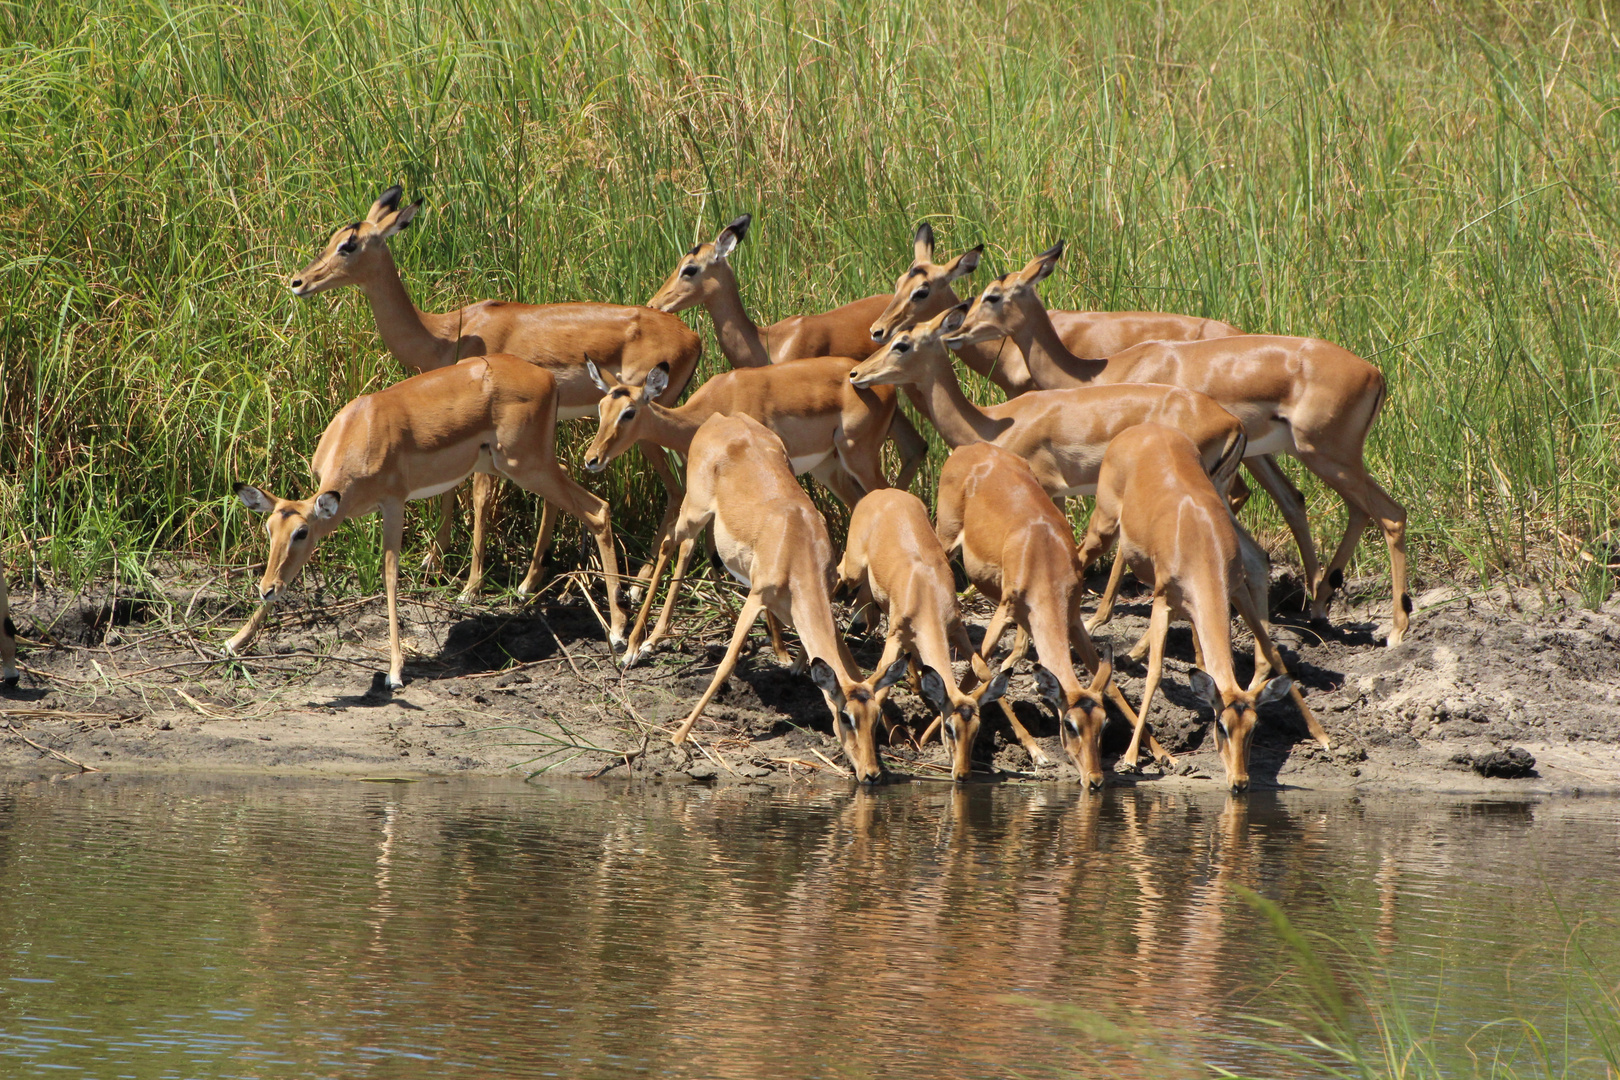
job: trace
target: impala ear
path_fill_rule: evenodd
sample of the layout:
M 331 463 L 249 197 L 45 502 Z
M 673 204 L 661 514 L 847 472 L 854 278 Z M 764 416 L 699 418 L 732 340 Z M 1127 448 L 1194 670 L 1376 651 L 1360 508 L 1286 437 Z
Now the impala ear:
M 1273 702 L 1287 695 L 1293 687 L 1294 683 L 1290 676 L 1284 675 L 1272 679 L 1267 682 L 1257 697 L 1255 705 L 1257 707 Z
M 874 690 L 884 690 L 896 684 L 906 677 L 909 667 L 909 661 L 907 657 L 902 655 L 893 662 L 874 685 Z
M 970 303 L 965 302 L 948 310 L 941 319 L 938 328 L 940 334 L 949 334 L 955 332 L 963 325 Z
M 398 185 L 392 185 L 380 194 L 368 212 L 365 220 L 374 224 L 379 224 L 385 215 L 396 210 L 403 195 L 403 188 Z
M 923 667 L 921 679 L 921 691 L 923 699 L 934 712 L 943 714 L 949 710 L 949 704 L 946 687 L 942 676 L 931 667 Z
M 1067 701 L 1060 682 L 1054 674 L 1043 666 L 1037 666 L 1034 673 L 1037 691 L 1041 698 L 1057 712 L 1061 714 L 1067 709 Z
M 275 509 L 276 503 L 274 497 L 253 486 L 245 484 L 240 484 L 235 487 L 235 492 L 238 497 L 249 509 L 259 513 L 270 513 Z
M 1218 716 L 1224 710 L 1225 705 L 1221 698 L 1219 690 L 1213 678 L 1200 669 L 1195 668 L 1190 672 L 1189 679 L 1193 692 L 1209 701 Z
M 341 498 L 340 494 L 334 490 L 321 493 L 316 499 L 311 514 L 307 516 L 312 520 L 328 520 L 335 516 L 338 510 Z
M 827 662 L 817 656 L 811 663 L 809 669 L 809 674 L 814 684 L 831 698 L 840 702 L 844 701 L 844 693 L 837 674 Z
M 1010 683 L 1011 670 L 1002 670 L 993 677 L 980 693 L 978 697 L 978 706 L 981 710 L 987 706 L 999 700 L 1005 695 Z
M 1021 285 L 1032 286 L 1042 281 L 1053 272 L 1064 251 L 1065 243 L 1061 238 L 1054 246 L 1039 254 L 1028 264 L 1020 275 Z
M 922 221 L 916 228 L 913 239 L 914 253 L 914 263 L 918 264 L 932 262 L 935 241 L 933 231 L 930 224 Z
M 644 385 L 644 400 L 654 400 L 661 396 L 668 387 L 670 375 L 669 365 L 667 361 L 662 361 L 648 373 Z
M 751 220 L 751 214 L 743 214 L 728 224 L 718 235 L 714 243 L 715 258 L 725 259 L 746 236 Z
M 953 281 L 972 274 L 977 268 L 981 259 L 984 245 L 981 244 L 959 256 L 946 270 L 946 281 Z
M 418 199 L 397 212 L 390 217 L 386 217 L 378 223 L 379 232 L 383 239 L 391 237 L 408 227 L 422 206 L 422 199 Z
M 586 365 L 588 374 L 595 386 L 605 395 L 611 393 L 611 387 L 594 361 L 587 358 Z

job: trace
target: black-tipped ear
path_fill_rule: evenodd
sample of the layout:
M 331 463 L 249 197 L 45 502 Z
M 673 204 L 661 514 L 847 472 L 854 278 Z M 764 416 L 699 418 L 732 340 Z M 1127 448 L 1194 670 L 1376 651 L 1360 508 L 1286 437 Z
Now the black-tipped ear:
M 716 258 L 726 259 L 744 238 L 751 220 L 751 215 L 744 214 L 727 225 L 717 236 L 714 242 L 714 253 Z
M 814 684 L 825 693 L 836 700 L 842 702 L 845 697 L 837 675 L 830 665 L 818 657 L 812 660 L 809 669 L 809 674 Z
M 605 395 L 611 392 L 611 387 L 596 364 L 587 355 L 586 360 L 586 370 L 594 385 Z
M 981 710 L 1004 696 L 1009 686 L 1012 672 L 1007 669 L 1003 669 L 990 680 L 978 698 L 978 705 Z
M 275 501 L 272 497 L 255 487 L 245 484 L 238 484 L 234 490 L 239 499 L 251 510 L 261 513 L 269 513 L 275 509 Z
M 368 212 L 366 220 L 375 224 L 386 214 L 396 210 L 403 195 L 403 190 L 401 186 L 396 184 L 383 191 L 378 197 Z
M 669 385 L 670 371 L 669 362 L 662 361 L 648 373 L 644 386 L 644 399 L 653 400 L 661 396 Z
M 1194 693 L 1208 700 L 1218 716 L 1225 709 L 1218 687 L 1213 678 L 1200 669 L 1194 668 L 1190 673 L 1189 678 L 1190 686 Z
M 972 301 L 966 301 L 946 311 L 939 325 L 940 332 L 947 334 L 952 333 L 962 326 Z
M 1269 680 L 1257 697 L 1255 704 L 1257 708 L 1280 699 L 1288 694 L 1294 685 L 1293 680 L 1290 676 L 1282 675 Z
M 735 233 L 739 242 L 745 239 L 752 220 L 751 213 L 744 213 L 731 221 L 724 229 Z
M 1037 666 L 1034 673 L 1037 691 L 1043 700 L 1061 715 L 1066 709 L 1068 704 L 1061 684 L 1056 676 L 1044 666 Z
M 935 242 L 934 233 L 930 224 L 925 221 L 919 224 L 915 231 L 913 240 L 914 246 L 914 263 L 932 262 Z
M 909 667 L 909 659 L 905 656 L 901 656 L 894 661 L 873 686 L 875 690 L 882 690 L 891 687 L 906 677 Z
M 312 512 L 309 516 L 313 520 L 326 520 L 334 517 L 338 510 L 341 499 L 340 493 L 336 491 L 328 491 L 322 493 L 316 498 Z
M 944 714 L 949 708 L 946 687 L 942 676 L 931 667 L 923 667 L 921 677 L 921 694 L 924 700 L 935 713 Z

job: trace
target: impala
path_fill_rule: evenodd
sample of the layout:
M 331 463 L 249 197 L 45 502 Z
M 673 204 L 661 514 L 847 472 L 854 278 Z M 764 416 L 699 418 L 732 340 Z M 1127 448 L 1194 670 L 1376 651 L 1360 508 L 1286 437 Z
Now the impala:
M 1019 642 L 1005 667 L 1010 669 L 1031 641 L 1038 652 L 1037 688 L 1059 717 L 1062 743 L 1091 789 L 1102 787 L 1100 739 L 1105 720 L 1104 697 L 1112 698 L 1133 725 L 1137 718 L 1111 679 L 1112 663 L 1100 658 L 1081 621 L 1080 602 L 1083 589 L 1072 532 L 1023 459 L 993 444 L 976 443 L 954 450 L 940 472 L 936 532 L 947 553 L 959 549 L 970 581 L 998 606 L 985 632 L 980 654 L 988 658 L 1010 621 L 1020 627 Z M 1038 765 L 1047 760 L 1003 700 L 1001 705 L 1020 742 Z M 1068 652 L 1072 644 L 1095 678 L 1085 687 L 1076 677 Z
M 701 352 L 701 340 L 676 317 L 642 308 L 601 303 L 524 304 L 485 300 L 445 313 L 422 312 L 412 303 L 388 248 L 388 239 L 408 227 L 420 209 L 422 200 L 401 207 L 402 189 L 396 185 L 381 193 L 364 220 L 336 229 L 319 258 L 288 282 L 295 296 L 305 297 L 346 285 L 360 285 L 368 298 L 379 334 L 390 352 L 405 366 L 419 373 L 453 365 L 464 359 L 495 353 L 511 354 L 545 369 L 555 378 L 559 418 L 566 419 L 591 415 L 598 393 L 585 370 L 586 356 L 626 381 L 639 384 L 656 365 L 664 364 L 670 374 L 666 403 L 676 402 L 694 371 Z M 481 474 L 474 480 L 474 526 L 471 567 L 463 596 L 469 598 L 478 592 L 483 575 L 484 539 L 494 490 L 492 477 Z M 528 594 L 540 585 L 544 555 L 556 513 L 548 503 L 543 512 L 535 554 L 518 592 Z M 662 454 L 651 448 L 643 452 L 667 490 L 665 528 L 672 521 L 681 497 L 679 484 Z M 445 492 L 440 528 L 426 563 L 436 568 L 450 535 L 454 494 Z
M 712 242 L 695 245 L 681 259 L 665 283 L 648 302 L 649 308 L 674 314 L 701 303 L 710 314 L 722 352 L 734 368 L 761 367 L 802 359 L 834 356 L 859 360 L 876 348 L 866 329 L 886 300 L 879 294 L 820 314 L 793 316 L 760 329 L 747 315 L 729 257 L 746 236 L 752 217 L 745 213 L 725 226 Z M 895 411 L 889 431 L 901 459 L 895 487 L 907 489 L 926 456 L 928 445 L 902 411 Z
M 1120 432 L 1143 422 L 1165 423 L 1183 430 L 1198 444 L 1203 461 L 1223 490 L 1242 460 L 1246 440 L 1242 423 L 1208 396 L 1170 386 L 1128 385 L 1028 392 L 1002 404 L 980 409 L 966 397 L 956 376 L 946 341 L 961 328 L 968 307 L 964 303 L 896 334 L 886 347 L 850 369 L 849 378 L 856 387 L 900 384 L 915 387 L 926 415 L 952 449 L 983 442 L 993 443 L 1025 460 L 1048 497 L 1094 494 L 1099 466 L 1110 440 Z
M 1269 476 L 1263 463 L 1255 475 L 1279 504 L 1300 547 L 1315 618 L 1325 619 L 1332 592 L 1342 583 L 1342 571 L 1368 521 L 1379 521 L 1390 553 L 1393 591 L 1393 622 L 1387 643 L 1397 645 L 1406 633 L 1410 609 L 1404 540 L 1406 513 L 1366 471 L 1363 460 L 1365 439 L 1385 400 L 1386 382 L 1379 369 L 1337 345 L 1313 338 L 1249 335 L 1192 342 L 1147 342 L 1102 360 L 1080 359 L 1066 353 L 1034 288 L 1052 272 L 1064 248 L 1061 242 L 1018 271 L 993 280 L 972 304 L 963 327 L 946 343 L 953 348 L 1006 335 L 1018 344 L 1037 383 L 1046 386 L 1086 386 L 1123 383 L 1159 383 L 1183 387 L 1209 395 L 1245 423 L 1250 465 L 1266 454 L 1291 453 L 1345 499 L 1349 518 L 1345 536 L 1324 573 L 1319 568 L 1302 500 L 1277 469 Z
M 625 616 L 618 600 L 618 573 L 608 505 L 572 481 L 555 457 L 557 381 L 549 371 L 513 356 L 494 354 L 414 376 L 378 392 L 357 398 L 340 410 L 323 433 L 310 465 L 317 479 L 316 495 L 306 500 L 283 500 L 246 484 L 236 489 L 244 505 L 268 516 L 269 555 L 259 591 L 265 606 L 277 599 L 294 580 L 319 543 L 343 521 L 380 510 L 383 520 L 385 580 L 390 636 L 389 687 L 403 687 L 403 662 L 397 610 L 397 581 L 405 502 L 448 492 L 475 472 L 504 476 L 582 521 L 596 539 L 605 575 L 611 618 L 610 643 L 622 645 Z M 263 606 L 226 646 L 227 653 L 237 654 L 254 635 L 265 611 Z
M 675 547 L 686 545 L 712 524 L 718 555 L 727 570 L 749 589 L 727 650 L 708 688 L 672 737 L 675 744 L 683 743 L 701 714 L 734 669 L 747 633 L 763 610 L 797 629 L 812 679 L 826 698 L 838 737 L 858 779 L 869 784 L 881 779 L 882 769 L 876 746 L 875 728 L 881 717 L 881 691 L 905 677 L 906 661 L 897 659 L 876 681 L 863 680 L 832 620 L 831 599 L 833 551 L 825 523 L 796 480 L 781 439 L 751 416 L 715 414 L 705 420 L 690 442 L 687 460 L 687 491 L 675 526 L 663 542 L 648 595 Z M 673 574 L 667 603 L 672 602 L 681 579 Z
M 1122 433 L 1110 445 L 1100 473 L 1096 507 L 1078 556 L 1082 573 L 1119 538 L 1121 560 L 1128 561 L 1153 582 L 1154 598 L 1148 633 L 1149 660 L 1146 681 L 1125 763 L 1135 768 L 1141 739 L 1162 674 L 1166 632 L 1173 616 L 1192 622 L 1198 665 L 1192 677 L 1193 689 L 1210 700 L 1215 711 L 1215 738 L 1232 791 L 1241 792 L 1248 788 L 1248 758 L 1258 708 L 1283 696 L 1291 696 L 1307 722 L 1311 735 L 1327 748 L 1329 739 L 1290 677 L 1270 639 L 1245 580 L 1245 571 L 1229 508 L 1210 482 L 1195 447 L 1180 431 L 1148 423 Z M 1254 635 L 1256 672 L 1248 689 L 1240 687 L 1233 671 L 1229 611 L 1234 605 Z M 1168 756 L 1155 749 L 1154 758 L 1168 762 Z
M 1063 343 L 1080 356 L 1108 356 L 1145 340 L 1196 340 L 1240 334 L 1240 329 L 1218 320 L 1158 312 L 1055 311 L 1050 314 Z M 880 316 L 872 322 L 869 332 L 872 342 L 882 344 L 902 328 L 927 319 L 960 303 L 951 283 L 975 271 L 984 250 L 981 244 L 945 264 L 934 263 L 934 233 L 926 222 L 919 225 L 914 236 L 913 262 L 897 281 L 894 293 Z M 1042 384 L 1006 341 L 986 339 L 963 346 L 959 354 L 969 367 L 995 382 L 1011 397 L 1036 389 L 1052 389 L 1066 384 Z
M 839 591 L 869 592 L 888 619 L 888 634 L 877 670 L 884 671 L 903 653 L 922 665 L 921 693 L 938 717 L 920 740 L 925 743 L 936 726 L 941 728 L 956 781 L 968 780 L 982 709 L 1003 697 L 1011 671 L 1004 671 L 991 679 L 988 667 L 974 651 L 959 612 L 951 569 L 922 502 L 906 491 L 890 489 L 870 493 L 857 504 L 850 519 L 846 548 L 838 568 Z M 957 683 L 950 660 L 953 647 L 969 659 L 973 670 L 966 688 Z
M 0 565 L 0 685 L 15 686 L 19 681 L 19 674 L 15 664 L 16 648 L 15 639 L 16 629 L 9 615 L 9 594 L 2 565 Z
M 685 457 L 701 425 L 713 415 L 748 415 L 772 430 L 785 445 L 794 474 L 810 472 L 852 508 L 866 492 L 886 487 L 881 468 L 881 448 L 897 402 L 893 389 L 862 390 L 851 385 L 848 377 L 853 360 L 828 356 L 761 368 L 748 368 L 721 373 L 700 386 L 683 405 L 672 409 L 657 403 L 666 377 L 656 367 L 640 387 L 626 386 L 608 373 L 591 368 L 602 394 L 598 402 L 599 431 L 585 453 L 584 466 L 596 472 L 636 442 L 666 447 Z M 667 605 L 649 640 L 641 643 L 642 619 L 637 620 L 626 655 L 627 664 L 646 656 L 667 631 L 669 610 Z M 677 576 L 683 574 L 691 547 L 682 548 Z

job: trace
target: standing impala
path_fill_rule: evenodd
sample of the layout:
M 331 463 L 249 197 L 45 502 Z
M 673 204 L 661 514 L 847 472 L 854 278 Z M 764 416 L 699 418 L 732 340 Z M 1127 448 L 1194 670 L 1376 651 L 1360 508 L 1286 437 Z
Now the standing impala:
M 935 727 L 942 727 L 944 743 L 951 757 L 953 778 L 959 782 L 969 779 L 973 748 L 980 726 L 982 709 L 1003 697 L 1011 671 L 1004 671 L 991 679 L 988 667 L 974 651 L 959 613 L 952 571 L 922 502 L 906 491 L 890 489 L 869 493 L 856 507 L 850 519 L 846 549 L 837 571 L 841 591 L 869 592 L 889 619 L 885 648 L 876 670 L 884 671 L 904 653 L 923 666 L 921 694 L 938 716 L 920 741 L 926 742 Z M 973 674 L 965 689 L 956 682 L 950 658 L 953 646 L 971 661 Z
M 1027 643 L 1034 643 L 1042 666 L 1035 671 L 1038 690 L 1059 715 L 1061 742 L 1091 788 L 1102 787 L 1101 734 L 1105 721 L 1104 696 L 1112 698 L 1133 725 L 1137 718 L 1111 679 L 1112 663 L 1101 659 L 1082 623 L 1080 605 L 1083 586 L 1071 529 L 1021 457 L 989 443 L 976 443 L 954 450 L 940 472 L 936 534 L 947 553 L 960 548 L 967 576 L 986 597 L 998 604 L 980 647 L 986 659 L 1011 621 L 1019 627 L 1019 642 L 1005 668 L 1011 668 Z M 1047 759 L 1004 702 L 1000 703 L 1022 745 L 1039 765 Z M 1088 687 L 1075 677 L 1069 651 L 1071 644 L 1095 677 Z
M 644 308 L 600 303 L 524 304 L 485 300 L 439 315 L 418 310 L 412 303 L 389 252 L 387 240 L 410 225 L 421 205 L 421 199 L 401 208 L 402 188 L 395 186 L 382 193 L 363 220 L 336 230 L 318 259 L 288 282 L 295 296 L 305 297 L 345 285 L 359 285 L 367 296 L 379 333 L 390 352 L 404 365 L 419 373 L 449 366 L 467 358 L 495 353 L 508 353 L 548 370 L 556 381 L 559 418 L 566 419 L 591 415 L 598 392 L 584 369 L 587 358 L 636 385 L 661 363 L 671 373 L 665 403 L 677 401 L 694 371 L 701 352 L 701 340 L 677 318 Z M 472 562 L 463 596 L 469 598 L 478 592 L 483 573 L 484 541 L 493 491 L 493 478 L 479 474 L 474 483 L 474 526 Z M 540 585 L 541 561 L 556 513 L 549 504 L 544 508 L 535 555 L 518 592 L 528 594 Z M 681 497 L 680 486 L 661 452 L 643 451 L 668 492 L 664 528 L 672 521 Z M 427 563 L 435 566 L 449 540 L 454 495 L 446 491 L 440 529 Z
M 1240 334 L 1240 329 L 1218 320 L 1158 312 L 1053 311 L 1050 316 L 1063 343 L 1080 356 L 1108 356 L 1145 340 L 1191 341 Z M 934 262 L 934 233 L 926 221 L 916 229 L 912 264 L 898 280 L 892 297 L 868 331 L 874 344 L 886 343 L 899 329 L 926 320 L 960 302 L 951 283 L 975 271 L 983 252 L 982 244 L 943 265 Z M 967 366 L 998 384 L 1010 398 L 1035 389 L 1053 389 L 1066 384 L 1042 384 L 1013 347 L 1004 340 L 985 339 L 963 346 L 959 354 Z
M 865 330 L 886 300 L 878 294 L 820 314 L 793 316 L 760 329 L 747 315 L 729 257 L 746 236 L 752 217 L 745 213 L 725 226 L 712 242 L 693 246 L 681 259 L 667 281 L 648 302 L 649 308 L 674 314 L 701 303 L 710 314 L 722 352 L 734 368 L 759 367 L 816 357 L 846 357 L 856 361 L 870 354 L 875 345 Z M 895 411 L 889 431 L 901 459 L 895 487 L 907 489 L 926 456 L 928 445 L 902 411 Z
M 992 443 L 1025 459 L 1044 491 L 1053 498 L 1094 493 L 1097 473 L 1110 440 L 1121 431 L 1144 422 L 1166 423 L 1186 432 L 1198 446 L 1203 461 L 1223 491 L 1241 462 L 1246 441 L 1242 423 L 1208 396 L 1170 386 L 1128 385 L 1028 392 L 998 406 L 981 409 L 966 398 L 955 373 L 946 341 L 961 329 L 968 305 L 964 303 L 896 334 L 885 348 L 853 367 L 848 377 L 858 387 L 904 383 L 917 389 L 925 413 L 952 449 L 983 442 Z
M 1146 643 L 1150 653 L 1146 681 L 1125 763 L 1136 766 L 1140 742 L 1162 673 L 1166 635 L 1171 617 L 1183 617 L 1192 622 L 1199 669 L 1193 673 L 1193 688 L 1211 701 L 1215 712 L 1215 737 L 1232 791 L 1241 792 L 1248 788 L 1248 757 L 1258 707 L 1288 694 L 1293 698 L 1312 734 L 1326 749 L 1330 744 L 1323 729 L 1299 692 L 1267 634 L 1247 584 L 1229 508 L 1210 483 L 1194 446 L 1181 431 L 1146 423 L 1121 434 L 1110 445 L 1102 467 L 1094 514 L 1078 555 L 1082 573 L 1120 537 L 1119 559 L 1141 567 L 1143 578 L 1153 580 L 1154 599 Z M 1233 670 L 1230 624 L 1233 605 L 1254 634 L 1256 673 L 1248 689 L 1240 688 Z M 1169 759 L 1156 749 L 1154 758 Z M 1272 670 L 1279 677 L 1265 680 Z
M 860 390 L 849 383 L 852 360 L 826 357 L 761 368 L 747 368 L 721 373 L 700 386 L 682 406 L 669 409 L 657 402 L 666 377 L 655 367 L 641 387 L 626 386 L 608 373 L 589 368 L 601 390 L 598 431 L 583 460 L 587 468 L 596 472 L 635 443 L 663 446 L 685 456 L 703 422 L 713 415 L 748 415 L 772 430 L 786 447 L 793 472 L 813 474 L 849 506 L 854 507 L 864 494 L 887 486 L 881 470 L 881 447 L 897 404 L 893 389 Z M 628 664 L 648 655 L 667 630 L 670 612 L 667 605 L 649 640 L 640 642 L 644 621 L 638 619 L 625 657 Z M 691 548 L 682 547 L 677 575 L 683 574 Z
M 946 342 L 952 348 L 1007 335 L 1018 344 L 1036 381 L 1044 386 L 1089 386 L 1123 383 L 1155 383 L 1179 386 L 1209 395 L 1244 422 L 1250 463 L 1273 453 L 1291 453 L 1345 499 L 1349 518 L 1345 536 L 1324 573 L 1319 568 L 1302 500 L 1287 482 L 1258 469 L 1256 476 L 1279 504 L 1300 547 L 1315 618 L 1325 619 L 1332 592 L 1342 583 L 1342 572 L 1368 522 L 1378 520 L 1389 548 L 1393 590 L 1393 622 L 1387 643 L 1397 645 L 1406 633 L 1410 609 L 1404 537 L 1407 512 L 1367 473 L 1363 460 L 1365 439 L 1385 400 L 1387 383 L 1377 367 L 1338 346 L 1313 338 L 1249 335 L 1192 342 L 1147 342 L 1102 360 L 1078 359 L 1065 351 L 1034 287 L 1052 272 L 1064 248 L 1061 242 L 1018 271 L 993 280 L 971 305 L 964 326 Z
M 15 664 L 16 648 L 15 641 L 16 629 L 9 615 L 9 594 L 4 574 L 4 566 L 0 563 L 0 685 L 15 686 L 19 681 L 19 675 Z
M 596 539 L 606 579 L 611 621 L 609 636 L 613 646 L 622 645 L 625 617 L 618 598 L 618 571 L 607 504 L 573 482 L 555 458 L 557 380 L 549 371 L 513 356 L 494 354 L 417 375 L 343 406 L 325 430 L 310 464 L 317 479 L 316 494 L 307 500 L 284 500 L 244 484 L 236 492 L 248 508 L 266 514 L 270 551 L 259 592 L 266 606 L 278 598 L 294 580 L 319 543 L 343 521 L 381 511 L 390 644 L 389 687 L 403 686 L 403 662 L 397 610 L 398 567 L 405 501 L 432 497 L 456 487 L 475 471 L 504 476 L 582 521 Z M 265 614 L 263 606 L 224 648 L 235 655 L 251 640 Z
M 860 781 L 873 784 L 883 776 L 874 733 L 881 716 L 881 691 L 905 677 L 906 661 L 896 660 L 875 682 L 864 680 L 834 624 L 831 607 L 833 551 L 824 521 L 797 482 L 780 438 L 750 416 L 716 415 L 705 420 L 689 444 L 686 494 L 675 527 L 663 542 L 649 595 L 674 548 L 687 544 L 712 524 L 718 555 L 728 571 L 749 589 L 729 645 L 711 683 L 672 738 L 682 744 L 698 718 L 733 671 L 747 633 L 763 610 L 798 630 L 812 679 L 826 698 L 839 739 Z M 681 578 L 673 575 L 668 596 L 672 602 Z

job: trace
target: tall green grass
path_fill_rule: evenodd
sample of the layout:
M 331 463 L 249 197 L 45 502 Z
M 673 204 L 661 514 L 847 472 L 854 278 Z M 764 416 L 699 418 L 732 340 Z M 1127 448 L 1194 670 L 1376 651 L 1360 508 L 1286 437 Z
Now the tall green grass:
M 909 228 L 927 216 L 953 251 L 983 240 L 997 271 L 1066 236 L 1072 253 L 1045 292 L 1052 307 L 1149 308 L 1219 316 L 1251 330 L 1328 337 L 1379 363 L 1393 388 L 1370 445 L 1371 468 L 1412 511 L 1409 537 L 1420 579 L 1520 577 L 1604 594 L 1620 458 L 1615 450 L 1620 34 L 1603 7 L 1547 3 L 1029 2 L 870 0 L 460 0 L 362 5 L 349 0 L 7 0 L 0 20 L 0 551 L 62 577 L 138 572 L 175 555 L 238 563 L 258 558 L 259 533 L 228 493 L 239 478 L 302 494 L 317 434 L 343 400 L 400 378 L 357 291 L 297 303 L 283 281 L 391 181 L 427 198 L 427 211 L 394 248 L 418 304 L 433 311 L 480 299 L 645 301 L 685 247 L 743 209 L 758 223 L 734 262 L 761 321 L 888 290 L 907 257 Z M 649 535 L 662 502 L 632 457 L 604 480 L 630 544 Z M 378 563 L 373 532 L 349 529 L 338 558 L 371 579 Z M 1343 526 L 1337 499 L 1308 484 L 1319 534 Z M 1382 551 L 1365 545 L 1360 568 L 1383 570 Z M 527 511 L 508 516 L 510 539 L 528 532 Z

